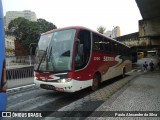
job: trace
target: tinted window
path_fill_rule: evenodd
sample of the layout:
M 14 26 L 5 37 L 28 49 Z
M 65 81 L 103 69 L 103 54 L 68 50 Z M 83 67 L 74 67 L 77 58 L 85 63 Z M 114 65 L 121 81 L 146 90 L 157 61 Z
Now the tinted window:
M 100 50 L 100 39 L 97 37 L 99 36 L 93 33 L 93 50 Z
M 105 48 L 105 38 L 104 37 L 97 34 L 93 33 L 93 50 L 103 51 L 107 50 Z
M 112 42 L 112 46 L 113 52 L 114 54 L 118 54 L 118 44 L 116 42 Z
M 112 45 L 110 40 L 106 38 L 104 38 L 104 45 L 105 51 L 111 53 L 112 51 Z

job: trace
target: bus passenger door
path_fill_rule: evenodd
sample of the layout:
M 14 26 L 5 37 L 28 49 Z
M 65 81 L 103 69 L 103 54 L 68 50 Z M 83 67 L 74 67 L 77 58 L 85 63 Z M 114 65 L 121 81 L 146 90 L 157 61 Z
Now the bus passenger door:
M 80 72 L 76 73 L 80 75 L 78 76 L 82 77 L 80 78 L 84 80 L 91 79 L 91 70 L 92 70 L 89 66 L 89 60 L 91 56 L 91 36 L 89 31 L 85 30 L 80 30 L 78 34 L 78 36 L 76 42 L 76 53 L 75 57 L 76 55 L 75 60 L 75 70 L 77 70 Z
M 90 57 L 91 47 L 91 39 L 90 32 L 86 30 L 80 30 L 79 34 L 78 35 L 78 39 L 76 41 L 76 54 L 75 63 L 78 63 L 76 64 L 75 64 L 75 68 L 76 70 L 81 69 L 83 69 L 88 63 Z M 78 60 L 79 59 L 81 60 Z

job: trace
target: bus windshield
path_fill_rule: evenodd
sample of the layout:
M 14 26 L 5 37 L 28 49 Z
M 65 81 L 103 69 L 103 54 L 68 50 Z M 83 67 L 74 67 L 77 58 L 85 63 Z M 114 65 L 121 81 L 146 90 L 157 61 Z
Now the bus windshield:
M 37 71 L 48 72 L 54 72 L 67 71 L 71 70 L 72 67 L 71 66 L 72 60 L 73 46 L 75 35 L 76 30 L 74 29 L 67 29 L 65 30 L 57 31 L 50 33 L 42 35 L 39 41 L 38 46 L 36 52 L 36 61 L 35 68 L 33 68 Z

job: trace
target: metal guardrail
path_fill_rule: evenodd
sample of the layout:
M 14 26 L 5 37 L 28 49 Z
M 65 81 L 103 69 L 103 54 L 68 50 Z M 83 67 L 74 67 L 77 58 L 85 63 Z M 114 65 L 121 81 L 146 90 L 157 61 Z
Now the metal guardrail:
M 30 67 L 17 68 L 11 69 L 7 69 L 6 72 L 6 77 L 8 81 L 7 84 L 8 87 L 6 88 L 10 89 L 24 86 L 34 84 L 34 77 L 33 77 L 34 75 L 33 66 L 28 66 Z
M 17 79 L 21 79 L 31 77 L 33 77 L 34 73 L 33 72 L 33 67 L 25 67 L 23 68 L 9 69 L 6 70 L 6 76 L 7 80 Z
M 6 57 L 6 79 L 8 80 L 7 85 L 9 90 L 10 89 L 15 88 L 28 85 L 34 84 L 33 79 L 34 73 L 33 69 L 34 61 L 35 61 L 34 56 L 9 56 L 11 57 Z

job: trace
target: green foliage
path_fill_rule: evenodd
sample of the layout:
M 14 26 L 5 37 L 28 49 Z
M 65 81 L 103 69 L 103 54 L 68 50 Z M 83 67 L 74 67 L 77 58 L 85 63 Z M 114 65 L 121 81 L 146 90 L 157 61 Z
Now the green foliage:
M 29 21 L 27 19 L 20 17 L 19 18 L 15 18 L 17 19 L 11 21 L 8 26 L 9 31 L 10 30 L 15 29 L 17 29 L 20 23 L 24 21 Z
M 97 31 L 102 34 L 104 34 L 104 33 L 106 29 L 105 27 L 101 26 L 97 28 Z
M 17 18 L 13 20 L 9 23 L 8 28 L 8 32 L 6 33 L 14 35 L 17 41 L 18 40 L 23 44 L 21 45 L 27 49 L 29 49 L 30 42 L 31 43 L 38 43 L 38 42 L 40 35 L 41 34 L 50 30 L 56 29 L 57 27 L 52 23 L 45 21 L 47 20 L 42 19 L 38 19 L 37 22 L 33 21 L 30 21 L 24 18 Z
M 49 30 L 53 30 L 51 29 L 55 28 L 53 29 L 58 28 L 53 24 L 52 23 L 45 21 L 47 20 L 42 19 L 38 19 L 37 21 L 39 25 L 41 33 L 42 32 L 43 33 Z

